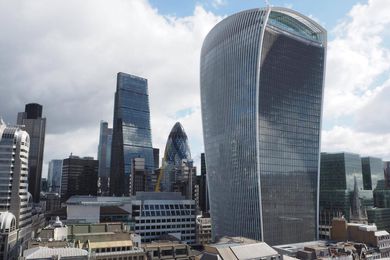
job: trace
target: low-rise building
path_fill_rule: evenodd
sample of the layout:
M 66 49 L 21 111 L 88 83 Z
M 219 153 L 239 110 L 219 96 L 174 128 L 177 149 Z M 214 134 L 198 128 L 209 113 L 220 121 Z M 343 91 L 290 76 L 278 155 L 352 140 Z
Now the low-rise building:
M 179 240 L 189 244 L 195 244 L 196 240 L 196 216 L 195 201 L 186 199 L 184 196 L 176 192 L 137 192 L 136 196 L 128 197 L 105 197 L 83 196 L 72 196 L 67 202 L 67 221 L 83 223 L 97 223 L 109 220 L 107 215 L 102 219 L 102 212 L 104 207 L 120 207 L 121 213 L 128 212 L 128 214 L 122 215 L 122 219 L 118 220 L 123 222 L 132 223 L 134 228 L 134 232 L 142 236 L 142 242 L 150 242 L 154 240 L 158 240 L 162 235 L 171 235 L 175 237 Z
M 277 260 L 282 259 L 282 256 L 274 249 L 265 243 L 254 240 L 241 237 L 222 237 L 218 242 L 214 244 L 206 245 L 203 254 L 196 257 L 197 260 L 209 260 L 230 259 L 232 260 L 245 259 Z
M 199 215 L 201 216 L 197 216 L 196 221 L 196 244 L 200 245 L 209 244 L 212 242 L 211 229 L 211 219 L 209 215 L 208 216 L 204 215 L 206 216 Z
M 192 253 L 191 249 L 188 245 L 171 241 L 152 241 L 154 242 L 143 244 L 142 247 L 146 254 L 148 260 L 172 259 L 173 260 L 187 260 L 194 259 L 195 256 Z
M 76 248 L 67 247 L 63 248 L 58 248 L 38 247 L 34 247 L 24 251 L 22 257 L 19 257 L 19 260 L 46 260 L 50 259 L 73 260 L 86 260 L 90 259 L 87 251 L 82 249 Z
M 332 220 L 331 239 L 337 241 L 352 241 L 366 244 L 367 246 L 376 248 L 380 254 L 382 258 L 386 257 L 390 257 L 390 234 L 386 231 L 382 230 L 378 231 L 376 225 L 369 225 L 354 223 L 349 223 L 343 218 L 335 218 Z

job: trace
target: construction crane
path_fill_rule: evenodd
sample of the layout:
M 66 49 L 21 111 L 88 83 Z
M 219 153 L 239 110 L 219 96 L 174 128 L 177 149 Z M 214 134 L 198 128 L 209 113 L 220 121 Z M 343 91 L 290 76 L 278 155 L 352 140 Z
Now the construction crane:
M 162 163 L 159 173 L 156 184 L 155 188 L 155 192 L 159 192 L 161 191 L 160 189 L 160 185 L 163 174 L 164 168 L 165 157 L 162 158 Z

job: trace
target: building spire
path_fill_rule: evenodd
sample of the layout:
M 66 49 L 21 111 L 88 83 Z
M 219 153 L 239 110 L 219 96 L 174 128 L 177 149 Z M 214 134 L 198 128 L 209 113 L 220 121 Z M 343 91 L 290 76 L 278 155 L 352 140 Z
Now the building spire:
M 366 215 L 363 211 L 363 210 L 359 196 L 359 189 L 356 177 L 356 174 L 354 177 L 354 186 L 352 202 L 351 217 L 351 222 L 358 223 L 362 223 L 367 224 L 367 219 Z

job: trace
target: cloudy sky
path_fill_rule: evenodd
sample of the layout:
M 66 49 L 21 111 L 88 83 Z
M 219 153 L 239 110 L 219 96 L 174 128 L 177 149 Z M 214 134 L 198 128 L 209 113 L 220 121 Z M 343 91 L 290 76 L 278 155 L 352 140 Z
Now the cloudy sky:
M 18 111 L 24 111 L 24 103 L 35 102 L 42 104 L 47 121 L 47 132 L 45 148 L 45 165 L 52 159 L 66 157 L 71 153 L 83 156 L 96 156 L 97 150 L 100 119 L 112 123 L 116 73 L 121 71 L 145 77 L 149 82 L 153 144 L 163 150 L 170 130 L 176 121 L 181 121 L 190 139 L 193 158 L 198 159 L 203 149 L 199 88 L 199 58 L 202 41 L 209 30 L 225 16 L 244 9 L 264 6 L 264 1 L 258 0 L 85 0 L 17 0 L 0 0 L 0 114 L 6 122 L 14 124 Z M 390 97 L 390 0 L 333 0 L 323 1 L 301 0 L 270 0 L 271 5 L 290 7 L 315 19 L 328 30 L 328 49 L 322 144 L 322 151 L 349 151 L 366 155 L 378 156 L 390 161 L 390 107 L 387 103 Z M 43 175 L 48 174 L 45 166 Z

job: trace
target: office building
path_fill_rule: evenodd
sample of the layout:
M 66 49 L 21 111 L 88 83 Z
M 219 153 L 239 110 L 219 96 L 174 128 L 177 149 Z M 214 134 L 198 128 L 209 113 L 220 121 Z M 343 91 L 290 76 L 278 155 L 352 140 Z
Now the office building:
M 145 168 L 145 159 L 143 158 L 134 158 L 132 164 L 132 169 L 130 187 L 131 188 L 130 193 L 132 195 L 136 195 L 137 192 L 147 191 L 147 186 L 146 188 L 147 183 L 147 179 L 148 175 Z
M 47 212 L 49 212 L 60 208 L 60 202 L 61 202 L 59 193 L 53 192 L 45 192 L 47 193 L 43 193 L 41 197 L 41 201 L 45 202 L 45 206 L 44 210 Z
M 388 190 L 390 187 L 390 161 L 385 161 L 384 164 L 384 168 L 385 182 L 385 186 Z
M 201 175 L 197 176 L 199 188 L 199 207 L 202 212 L 205 213 L 209 212 L 209 200 L 207 182 L 207 172 L 206 167 L 205 154 L 201 152 Z
M 132 167 L 132 159 L 138 157 L 145 158 L 145 166 L 147 171 L 153 172 L 154 168 L 154 159 L 151 135 L 150 118 L 149 101 L 147 80 L 143 78 L 120 72 L 117 75 L 117 87 L 115 95 L 112 144 L 111 159 L 110 188 L 110 194 L 120 196 L 125 195 L 129 195 L 129 190 L 130 175 Z
M 27 131 L 30 137 L 30 148 L 29 152 L 28 173 L 28 191 L 32 194 L 34 202 L 39 202 L 40 196 L 41 186 L 42 165 L 43 161 L 44 147 L 46 124 L 46 118 L 42 118 L 42 106 L 38 104 L 34 103 L 30 103 L 25 106 L 25 112 L 18 113 L 17 124 L 21 126 L 23 130 Z
M 319 202 L 320 226 L 319 225 L 320 238 L 328 239 L 332 221 L 332 218 L 344 216 L 348 221 L 359 222 L 367 222 L 366 212 L 367 208 L 373 207 L 373 195 L 372 190 L 363 190 L 363 183 L 362 164 L 361 157 L 357 154 L 341 152 L 343 153 L 321 153 L 320 198 Z
M 179 193 L 169 192 L 139 192 L 133 199 L 131 203 L 132 207 L 131 211 L 133 220 L 135 221 L 135 233 L 140 235 L 142 239 L 142 242 L 150 242 L 159 239 L 160 236 L 169 235 L 176 237 L 178 241 L 182 241 L 188 244 L 195 244 L 196 240 L 196 224 L 195 202 L 187 199 Z
M 199 215 L 196 219 L 196 244 L 198 245 L 202 245 L 209 244 L 212 242 L 211 227 L 211 219 L 209 215 L 205 216 Z
M 59 193 L 61 189 L 62 168 L 63 164 L 63 160 L 54 159 L 56 160 L 52 160 L 49 162 L 48 171 L 48 187 L 50 192 L 52 192 Z
M 363 180 L 363 184 L 364 190 L 375 190 L 378 184 L 378 181 L 384 180 L 384 174 L 383 163 L 382 159 L 373 157 L 363 157 L 362 159 L 361 157 L 362 168 Z
M 30 143 L 29 134 L 18 127 L 7 126 L 0 118 L 0 172 L 2 187 L 0 194 L 0 205 L 1 241 L 4 246 L 0 246 L 0 259 L 9 259 L 18 254 L 19 248 L 23 248 L 28 238 L 31 237 L 31 221 L 32 199 L 31 195 L 28 191 L 28 166 Z
M 188 139 L 183 127 L 178 121 L 173 127 L 168 137 L 162 162 L 162 167 L 160 179 L 160 190 L 163 191 L 170 192 L 174 191 L 174 186 L 180 184 L 177 182 L 184 182 L 188 183 L 189 180 L 187 178 L 183 178 L 182 165 L 184 160 L 186 161 L 191 160 L 191 155 L 188 143 Z
M 41 181 L 41 192 L 47 192 L 48 190 L 48 179 L 46 178 L 42 178 Z
M 102 222 L 102 212 L 105 207 L 117 207 L 123 211 L 127 211 L 127 219 L 122 219 L 123 222 L 133 221 L 134 232 L 142 237 L 142 242 L 149 242 L 157 240 L 162 236 L 166 235 L 170 235 L 181 241 L 191 244 L 196 243 L 196 229 L 195 225 L 196 221 L 195 204 L 194 200 L 188 200 L 179 193 L 169 192 L 138 192 L 136 196 L 128 197 L 106 197 L 84 196 L 73 196 L 66 202 L 67 206 L 67 221 L 89 223 L 97 223 Z
M 101 121 L 100 126 L 100 133 L 98 151 L 98 159 L 99 163 L 98 174 L 100 182 L 100 187 L 99 194 L 105 196 L 109 195 L 109 190 L 110 170 L 111 154 L 112 132 L 112 128 L 109 128 L 107 122 Z
M 200 70 L 201 101 L 204 139 L 211 214 L 212 218 L 213 237 L 230 236 L 242 236 L 267 242 L 271 245 L 284 243 L 313 240 L 317 234 L 320 133 L 326 45 L 326 31 L 311 19 L 290 9 L 271 7 L 264 9 L 252 9 L 229 16 L 216 25 L 207 36 L 202 46 Z
M 160 156 L 159 158 L 160 150 L 157 148 L 153 148 L 154 164 L 154 168 L 157 169 L 160 167 Z
M 95 196 L 97 195 L 98 173 L 98 161 L 93 159 L 93 157 L 86 157 L 82 158 L 74 155 L 70 155 L 69 158 L 63 160 L 62 178 L 61 185 L 61 201 L 64 202 L 70 197 L 74 195 L 90 195 Z

